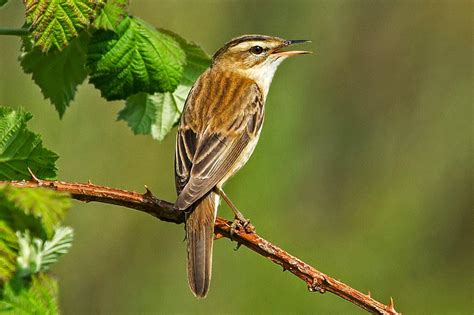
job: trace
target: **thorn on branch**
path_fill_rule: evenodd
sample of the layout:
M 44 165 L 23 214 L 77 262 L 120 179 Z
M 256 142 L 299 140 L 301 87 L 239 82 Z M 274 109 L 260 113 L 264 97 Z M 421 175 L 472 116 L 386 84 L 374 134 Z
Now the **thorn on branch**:
M 30 175 L 33 181 L 39 184 L 39 185 L 41 184 L 41 180 L 37 178 L 30 168 L 29 167 L 27 168 Z
M 154 198 L 154 196 L 150 189 L 149 189 L 147 185 L 145 185 L 146 192 L 145 190 L 145 193 L 141 196 L 148 198 Z
M 320 287 L 316 285 L 309 285 L 308 288 L 309 291 L 312 292 L 318 292 L 322 294 L 323 294 L 327 291 L 321 287 Z
M 88 179 L 88 185 L 93 185 L 90 179 Z
M 370 298 L 371 298 L 371 292 L 369 289 L 367 296 Z
M 392 297 L 390 297 L 390 304 L 388 306 L 388 311 L 393 313 L 397 314 L 397 312 L 394 307 L 394 301 Z
M 318 292 L 322 294 L 326 292 L 326 290 L 320 285 L 316 279 L 314 279 L 312 284 L 309 284 L 308 286 L 308 290 L 311 292 Z
M 237 242 L 237 244 L 235 248 L 234 247 L 234 251 L 240 250 L 238 249 L 240 248 L 242 244 Z

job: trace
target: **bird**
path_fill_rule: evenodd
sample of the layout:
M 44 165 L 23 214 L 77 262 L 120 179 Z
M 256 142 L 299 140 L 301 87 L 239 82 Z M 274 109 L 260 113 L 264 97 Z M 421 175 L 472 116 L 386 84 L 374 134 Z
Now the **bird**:
M 178 127 L 175 150 L 175 182 L 178 195 L 174 208 L 185 212 L 185 225 L 187 248 L 187 270 L 189 287 L 197 298 L 204 298 L 208 294 L 211 278 L 214 225 L 221 196 L 235 214 L 234 229 L 238 226 L 248 226 L 249 222 L 236 207 L 222 189 L 225 182 L 231 177 L 248 161 L 254 150 L 261 132 L 264 119 L 264 107 L 272 79 L 280 63 L 287 57 L 311 53 L 309 51 L 285 50 L 290 45 L 308 42 L 308 40 L 287 40 L 277 37 L 261 35 L 243 35 L 229 41 L 213 55 L 210 66 L 199 77 L 190 90 L 185 103 Z

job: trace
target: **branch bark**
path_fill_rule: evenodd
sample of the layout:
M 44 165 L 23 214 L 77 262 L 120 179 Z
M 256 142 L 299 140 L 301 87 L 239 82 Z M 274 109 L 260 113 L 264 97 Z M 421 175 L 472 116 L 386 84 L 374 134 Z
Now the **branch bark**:
M 277 264 L 281 266 L 305 282 L 309 291 L 322 293 L 330 292 L 374 314 L 400 314 L 395 310 L 393 300 L 387 305 L 373 299 L 370 294 L 364 294 L 337 280 L 323 273 L 256 234 L 238 230 L 231 237 L 231 222 L 218 217 L 215 224 L 215 233 L 217 238 L 225 237 L 235 241 Z M 179 224 L 184 223 L 184 212 L 173 209 L 173 204 L 157 198 L 146 187 L 146 192 L 142 194 L 135 192 L 95 185 L 91 183 L 73 183 L 58 181 L 51 181 L 39 179 L 32 174 L 33 179 L 29 181 L 0 181 L 0 185 L 11 185 L 15 187 L 33 188 L 42 187 L 69 193 L 74 199 L 86 202 L 99 202 L 122 206 L 147 213 L 163 221 Z

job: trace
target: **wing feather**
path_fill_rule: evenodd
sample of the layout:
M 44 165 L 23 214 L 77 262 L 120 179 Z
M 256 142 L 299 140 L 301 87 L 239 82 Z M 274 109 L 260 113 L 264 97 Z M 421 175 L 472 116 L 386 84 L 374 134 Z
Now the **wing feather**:
M 249 84 L 243 91 L 244 97 L 226 99 L 226 104 L 220 104 L 216 108 L 214 99 L 213 105 L 217 110 L 221 108 L 226 114 L 224 121 L 219 121 L 217 113 L 210 111 L 207 107 L 202 110 L 209 114 L 205 117 L 208 121 L 207 127 L 203 128 L 195 127 L 190 120 L 194 117 L 201 117 L 202 113 L 187 113 L 187 109 L 196 111 L 194 102 L 200 102 L 199 97 L 190 95 L 186 105 L 178 133 L 176 145 L 176 185 L 179 196 L 175 204 L 176 208 L 184 210 L 209 192 L 223 179 L 228 177 L 234 166 L 240 159 L 245 149 L 255 137 L 263 122 L 263 102 L 260 90 L 255 84 Z M 220 78 L 221 83 L 227 81 Z M 221 97 L 225 97 L 224 93 L 220 93 Z M 238 89 L 243 89 L 241 84 Z M 203 90 L 202 86 L 199 90 Z

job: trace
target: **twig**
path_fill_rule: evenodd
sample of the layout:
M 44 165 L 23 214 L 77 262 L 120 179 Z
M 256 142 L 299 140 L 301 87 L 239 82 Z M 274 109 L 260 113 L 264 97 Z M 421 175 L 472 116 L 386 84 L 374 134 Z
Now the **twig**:
M 29 29 L 25 28 L 1 28 L 0 26 L 0 35 L 7 35 L 20 36 L 24 36 L 29 34 Z
M 392 298 L 388 306 L 373 299 L 370 294 L 364 294 L 339 281 L 321 272 L 254 233 L 247 233 L 241 229 L 230 236 L 231 222 L 218 217 L 215 226 L 215 233 L 218 238 L 224 237 L 234 240 L 279 265 L 307 283 L 309 291 L 323 293 L 330 292 L 349 301 L 373 314 L 400 314 L 395 310 Z M 184 222 L 184 212 L 173 210 L 173 203 L 157 199 L 147 187 L 144 194 L 95 185 L 91 183 L 73 183 L 58 181 L 51 181 L 38 179 L 32 174 L 32 181 L 0 181 L 0 185 L 11 185 L 15 187 L 26 187 L 30 188 L 43 187 L 68 193 L 75 199 L 87 202 L 93 201 L 123 206 L 147 213 L 163 221 L 172 222 L 179 224 Z

